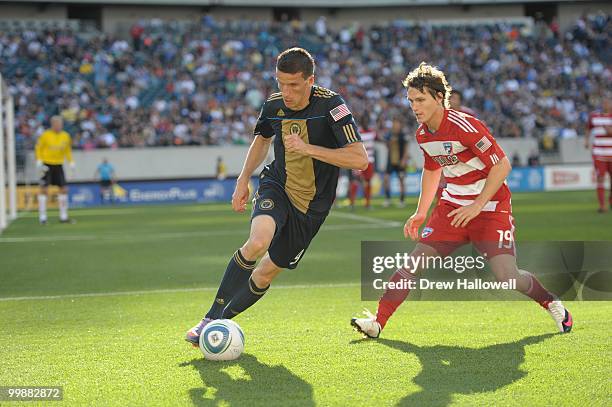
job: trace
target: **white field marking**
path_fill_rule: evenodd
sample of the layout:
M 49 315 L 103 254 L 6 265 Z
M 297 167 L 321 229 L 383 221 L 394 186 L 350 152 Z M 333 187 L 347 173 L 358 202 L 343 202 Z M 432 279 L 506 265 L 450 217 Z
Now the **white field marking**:
M 398 226 L 402 226 L 401 222 L 387 220 L 378 218 L 342 212 L 332 212 L 332 216 L 341 218 L 354 220 L 371 223 L 382 225 L 385 225 L 391 227 Z
M 113 208 L 75 208 L 70 211 L 78 218 L 96 216 L 119 216 L 139 214 L 145 213 L 142 207 L 137 208 L 123 207 L 117 207 Z M 217 205 L 185 206 L 177 206 L 178 210 L 177 213 L 220 212 L 226 212 L 231 215 L 232 210 L 228 207 Z M 38 213 L 33 211 L 31 212 L 20 212 L 18 218 L 38 218 Z M 58 210 L 50 210 L 49 213 L 52 214 L 58 213 Z M 159 207 L 150 209 L 155 209 L 162 208 Z
M 181 232 L 170 232 L 151 234 L 144 234 L 134 235 L 114 233 L 98 235 L 78 235 L 56 236 L 35 236 L 13 237 L 0 237 L 0 244 L 5 243 L 20 243 L 43 242 L 72 241 L 115 240 L 144 241 L 170 239 L 180 239 L 192 237 L 214 237 L 219 236 L 248 235 L 248 229 L 242 230 L 229 230 L 207 231 Z M 329 231 L 339 231 L 369 229 L 383 229 L 400 227 L 401 223 L 394 221 L 387 221 L 379 219 L 351 214 L 341 214 L 335 213 L 333 216 L 353 219 L 368 223 L 353 224 L 323 225 L 322 229 Z
M 199 288 L 158 289 L 154 290 L 128 291 L 94 293 L 72 294 L 49 296 L 34 296 L 12 297 L 0 297 L 0 302 L 40 300 L 57 300 L 75 298 L 104 297 L 141 295 L 154 294 L 179 293 L 183 293 L 205 291 L 215 291 L 219 287 L 203 287 Z M 362 283 L 332 283 L 328 284 L 307 284 L 285 285 L 276 285 L 272 286 L 273 290 L 282 289 L 293 289 L 316 288 L 341 288 L 358 287 Z

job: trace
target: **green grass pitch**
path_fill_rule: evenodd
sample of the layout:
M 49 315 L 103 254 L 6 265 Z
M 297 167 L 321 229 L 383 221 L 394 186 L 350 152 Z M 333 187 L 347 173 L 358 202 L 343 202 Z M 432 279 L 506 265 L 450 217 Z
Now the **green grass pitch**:
M 246 334 L 246 350 L 235 362 L 209 362 L 183 341 L 183 335 L 208 308 L 229 258 L 248 236 L 248 214 L 234 214 L 227 204 L 100 208 L 71 211 L 79 223 L 72 225 L 59 224 L 53 211 L 47 227 L 38 226 L 35 214 L 25 214 L 0 237 L 0 386 L 64 386 L 64 405 L 170 406 L 175 405 L 243 406 L 262 405 L 382 406 L 473 405 L 491 406 L 608 405 L 612 399 L 611 302 L 575 302 L 567 304 L 576 320 L 572 334 L 556 335 L 552 319 L 533 302 L 412 302 L 401 307 L 387 327 L 381 340 L 362 341 L 347 322 L 365 306 L 374 309 L 376 304 L 360 302 L 360 240 L 402 240 L 401 225 L 414 208 L 415 200 L 409 199 L 407 209 L 334 210 L 312 244 L 297 270 L 284 272 L 261 301 L 236 319 Z M 612 240 L 612 214 L 596 214 L 593 191 L 513 195 L 518 240 Z

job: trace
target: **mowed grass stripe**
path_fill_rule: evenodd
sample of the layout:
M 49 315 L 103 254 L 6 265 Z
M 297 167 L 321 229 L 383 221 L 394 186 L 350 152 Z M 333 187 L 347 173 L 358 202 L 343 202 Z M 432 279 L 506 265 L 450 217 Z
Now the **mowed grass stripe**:
M 124 296 L 132 296 L 156 294 L 175 293 L 182 293 L 216 291 L 219 287 L 200 287 L 197 288 L 163 289 L 150 290 L 130 291 L 121 292 L 121 291 L 114 292 L 94 293 L 68 294 L 64 295 L 38 296 L 6 297 L 1 297 L 0 302 L 17 301 L 59 300 L 73 298 L 101 297 Z M 295 289 L 335 288 L 343 288 L 360 286 L 360 283 L 333 283 L 329 284 L 306 284 L 284 285 L 274 285 L 274 290 Z

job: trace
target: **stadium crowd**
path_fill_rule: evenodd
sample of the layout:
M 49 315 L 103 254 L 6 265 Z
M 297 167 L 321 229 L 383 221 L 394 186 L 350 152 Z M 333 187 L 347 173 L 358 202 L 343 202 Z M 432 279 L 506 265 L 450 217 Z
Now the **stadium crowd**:
M 485 24 L 437 26 L 412 24 L 398 21 L 366 28 L 357 24 L 337 30 L 330 28 L 323 16 L 312 24 L 295 21 L 283 23 L 241 20 L 219 21 L 207 16 L 196 22 L 166 22 L 155 20 L 139 22 L 123 38 L 110 35 L 87 36 L 69 29 L 0 32 L 0 68 L 16 98 L 16 117 L 19 142 L 30 148 L 52 114 L 61 114 L 73 139 L 74 147 L 83 149 L 142 146 L 248 144 L 261 104 L 269 93 L 276 91 L 274 80 L 275 55 L 287 47 L 299 45 L 311 50 L 317 61 L 317 84 L 342 93 L 361 125 L 366 122 L 379 131 L 388 130 L 394 117 L 402 120 L 406 131 L 413 131 L 417 124 L 409 111 L 401 82 L 408 71 L 423 60 L 432 62 L 446 71 L 452 86 L 462 91 L 464 104 L 475 110 L 497 137 L 535 137 L 545 140 L 582 134 L 589 111 L 597 107 L 597 95 L 611 83 L 611 16 L 602 13 L 581 17 L 570 30 L 561 33 L 556 22 L 548 24 L 537 20 L 534 25 Z

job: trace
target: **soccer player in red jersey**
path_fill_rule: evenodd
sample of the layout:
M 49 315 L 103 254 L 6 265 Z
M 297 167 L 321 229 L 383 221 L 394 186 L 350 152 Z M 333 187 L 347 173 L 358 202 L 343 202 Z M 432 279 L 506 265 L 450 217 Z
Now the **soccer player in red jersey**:
M 599 205 L 598 211 L 601 213 L 607 212 L 608 209 L 605 204 L 605 179 L 606 173 L 610 175 L 611 184 L 608 205 L 612 209 L 612 109 L 610 95 L 606 95 L 603 101 L 602 111 L 593 113 L 589 115 L 587 127 L 587 133 L 585 137 L 585 148 L 592 147 L 592 155 L 596 174 L 597 190 L 597 194 Z
M 505 181 L 511 169 L 509 160 L 482 122 L 472 116 L 450 109 L 448 101 L 451 89 L 442 71 L 424 62 L 403 81 L 411 107 L 420 125 L 416 132 L 416 139 L 423 152 L 425 161 L 421 183 L 421 191 L 416 211 L 407 221 L 404 227 L 404 235 L 414 240 L 420 239 L 410 257 L 445 257 L 464 244 L 472 242 L 481 254 L 487 258 L 491 269 L 498 281 L 516 281 L 516 289 L 539 303 L 553 318 L 560 332 L 570 332 L 573 322 L 570 313 L 556 297 L 544 288 L 534 275 L 517 267 L 514 244 L 514 228 L 511 206 L 511 193 Z M 359 331 L 369 337 L 378 337 L 390 317 L 409 294 L 410 288 L 398 289 L 387 289 L 379 301 L 376 317 L 366 312 L 368 318 L 353 318 L 350 323 Z M 441 172 L 445 175 L 447 185 L 426 226 L 419 237 L 419 228 L 425 221 L 436 192 Z M 416 280 L 421 270 L 401 268 L 394 273 L 390 281 Z
M 374 163 L 376 132 L 370 128 L 367 117 L 365 117 L 361 122 L 363 127 L 359 129 L 362 141 L 368 155 L 368 167 L 364 170 L 351 170 L 351 180 L 349 188 L 349 197 L 351 208 L 354 209 L 355 200 L 359 185 L 361 183 L 364 193 L 366 209 L 370 209 L 371 195 L 371 180 L 375 172 Z

